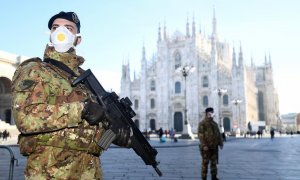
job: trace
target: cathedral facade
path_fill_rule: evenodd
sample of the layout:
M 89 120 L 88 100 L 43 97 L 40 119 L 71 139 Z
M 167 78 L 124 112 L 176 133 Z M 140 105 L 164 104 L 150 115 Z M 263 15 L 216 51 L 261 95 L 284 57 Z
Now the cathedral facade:
M 265 58 L 264 64 L 260 66 L 256 66 L 251 58 L 251 65 L 246 65 L 244 59 L 241 45 L 237 50 L 225 42 L 221 42 L 218 37 L 216 19 L 214 15 L 213 20 L 213 30 L 209 38 L 200 31 L 196 32 L 194 19 L 191 26 L 187 20 L 185 34 L 178 31 L 174 32 L 172 36 L 168 36 L 165 24 L 163 28 L 158 27 L 157 51 L 155 56 L 147 59 L 145 47 L 143 45 L 141 60 L 141 69 L 138 77 L 134 76 L 131 80 L 129 63 L 122 64 L 122 71 L 120 97 L 129 97 L 133 104 L 132 108 L 137 114 L 133 119 L 138 127 L 143 131 L 147 129 L 155 130 L 161 127 L 168 130 L 173 128 L 179 133 L 184 131 L 185 125 L 189 125 L 193 133 L 196 133 L 198 124 L 204 117 L 204 112 L 207 107 L 213 107 L 215 110 L 215 116 L 214 120 L 228 132 L 233 131 L 247 132 L 249 124 L 255 127 L 270 129 L 272 127 L 276 128 L 279 116 L 278 96 L 274 87 L 272 63 L 270 56 Z

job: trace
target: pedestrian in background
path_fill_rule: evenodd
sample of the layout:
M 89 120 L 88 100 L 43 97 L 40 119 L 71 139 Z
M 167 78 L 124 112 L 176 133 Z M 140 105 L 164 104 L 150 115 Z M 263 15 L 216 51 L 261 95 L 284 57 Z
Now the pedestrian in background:
M 169 136 L 173 141 L 174 135 L 174 129 L 172 127 L 169 131 Z
M 210 168 L 211 172 L 212 180 L 218 180 L 217 175 L 218 152 L 218 148 L 223 148 L 223 142 L 218 125 L 213 119 L 214 115 L 214 109 L 210 107 L 205 110 L 205 118 L 199 123 L 198 128 L 198 136 L 200 141 L 200 145 L 199 145 L 202 158 L 202 167 L 201 174 L 202 180 L 206 180 L 207 177 L 208 165 L 210 162 Z
M 258 139 L 262 138 L 262 131 L 259 130 L 257 131 Z
M 168 131 L 167 128 L 164 132 L 166 139 L 168 136 Z
M 158 131 L 159 139 L 161 143 L 163 139 L 162 140 L 164 132 L 163 131 L 162 127 L 160 127 L 160 129 Z
M 275 132 L 273 128 L 272 128 L 270 132 L 271 140 L 275 139 L 274 138 Z
M 221 125 L 220 127 L 221 135 L 223 139 L 224 142 L 226 142 L 226 136 L 225 131 L 223 126 Z

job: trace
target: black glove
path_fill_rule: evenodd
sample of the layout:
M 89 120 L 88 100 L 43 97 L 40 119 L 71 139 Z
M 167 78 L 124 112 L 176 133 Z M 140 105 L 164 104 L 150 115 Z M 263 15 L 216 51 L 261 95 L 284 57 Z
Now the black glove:
M 82 118 L 86 120 L 90 125 L 98 125 L 100 121 L 104 119 L 105 117 L 105 113 L 103 109 L 98 103 L 94 102 L 90 99 L 89 99 L 84 102 L 84 109 L 82 111 Z
M 132 128 L 121 128 L 117 131 L 119 132 L 116 135 L 116 139 L 112 142 L 116 145 L 129 148 L 131 147 L 131 140 L 130 138 L 133 134 L 132 130 L 130 129 Z

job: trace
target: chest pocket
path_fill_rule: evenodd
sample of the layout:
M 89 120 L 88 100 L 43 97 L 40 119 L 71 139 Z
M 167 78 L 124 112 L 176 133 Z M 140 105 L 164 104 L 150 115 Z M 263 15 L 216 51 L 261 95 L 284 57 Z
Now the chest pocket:
M 48 104 L 53 105 L 63 102 L 66 102 L 61 100 L 60 99 L 59 101 L 60 97 L 65 97 L 70 95 L 73 89 L 69 81 L 63 78 L 54 72 L 52 78 L 51 76 L 51 80 L 48 84 L 49 90 L 49 95 L 47 100 L 48 102 Z

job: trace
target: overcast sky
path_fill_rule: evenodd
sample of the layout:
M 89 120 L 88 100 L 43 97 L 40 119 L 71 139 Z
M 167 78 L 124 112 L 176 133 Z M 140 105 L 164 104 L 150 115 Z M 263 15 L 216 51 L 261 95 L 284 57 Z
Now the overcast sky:
M 51 16 L 61 11 L 76 11 L 82 24 L 81 33 L 83 40 L 76 51 L 87 59 L 84 68 L 90 68 L 96 74 L 105 88 L 120 92 L 121 65 L 124 60 L 129 60 L 132 74 L 135 69 L 138 75 L 143 43 L 146 48 L 146 55 L 149 59 L 156 50 L 158 26 L 166 23 L 168 33 L 171 35 L 178 30 L 185 34 L 185 25 L 188 18 L 190 22 L 195 18 L 197 31 L 201 28 L 207 35 L 211 35 L 213 11 L 213 7 L 215 7 L 217 22 L 217 29 L 220 40 L 236 46 L 241 42 L 246 63 L 249 64 L 252 56 L 256 65 L 263 65 L 265 54 L 270 55 L 272 60 L 275 86 L 279 94 L 280 113 L 300 112 L 300 101 L 299 85 L 300 73 L 299 69 L 300 65 L 299 59 L 300 25 L 299 21 L 300 17 L 300 1 L 294 0 L 253 0 L 249 1 L 243 0 L 142 0 L 60 0 L 42 1 L 28 0 L 24 1 L 14 0 L 1 1 L 0 20 L 1 24 L 0 33 L 0 50 L 31 57 L 42 57 L 46 43 L 49 41 L 49 31 L 46 25 Z

